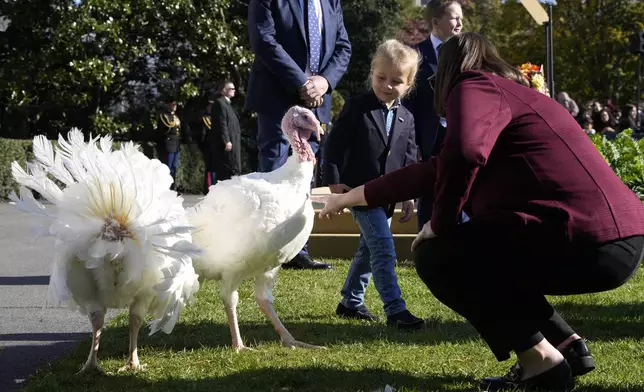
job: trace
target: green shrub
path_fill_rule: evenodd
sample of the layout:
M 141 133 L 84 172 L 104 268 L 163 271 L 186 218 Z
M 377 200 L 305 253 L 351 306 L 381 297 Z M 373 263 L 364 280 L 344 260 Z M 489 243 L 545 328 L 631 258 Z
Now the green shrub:
M 636 193 L 640 199 L 644 201 L 644 138 L 636 141 L 632 137 L 632 129 L 627 129 L 617 135 L 615 139 L 610 140 L 599 134 L 592 135 L 591 139 L 602 155 L 614 171 L 626 185 Z
M 202 152 L 200 150 L 197 144 L 185 144 L 181 146 L 179 161 L 179 166 L 176 179 L 178 189 L 185 193 L 194 194 L 201 194 L 204 192 L 205 172 L 205 165 Z
M 11 192 L 11 190 L 17 190 L 17 187 L 11 176 L 11 164 L 13 161 L 17 161 L 24 167 L 26 167 L 25 163 L 31 150 L 31 140 L 24 140 L 6 139 L 0 138 L 0 198 L 6 199 Z

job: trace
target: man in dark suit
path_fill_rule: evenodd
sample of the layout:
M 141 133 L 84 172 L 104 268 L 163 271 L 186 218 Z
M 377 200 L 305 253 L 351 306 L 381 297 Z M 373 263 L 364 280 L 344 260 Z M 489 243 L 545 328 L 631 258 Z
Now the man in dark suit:
M 170 189 L 176 189 L 176 179 L 179 163 L 179 156 L 181 140 L 181 123 L 179 118 L 176 114 L 177 102 L 175 98 L 171 96 L 167 96 L 165 100 L 165 105 L 161 110 L 157 120 L 158 140 L 162 141 L 158 144 L 164 152 L 164 163 L 169 167 L 171 175 L 174 181 Z
M 289 145 L 281 130 L 281 121 L 288 108 L 294 105 L 303 105 L 313 110 L 324 129 L 331 119 L 331 93 L 347 70 L 351 54 L 351 47 L 343 21 L 340 0 L 249 0 L 248 26 L 251 45 L 256 57 L 250 75 L 245 108 L 258 113 L 258 126 L 259 172 L 270 172 L 282 166 L 287 161 Z M 302 268 L 325 269 L 332 266 L 316 262 L 310 257 L 306 245 L 293 260 L 284 264 L 283 268 Z M 318 141 L 312 137 L 309 142 L 315 154 L 319 148 Z
M 219 88 L 220 95 L 213 104 L 212 108 L 210 132 L 208 134 L 208 144 L 212 159 L 215 172 L 216 181 L 230 179 L 232 176 L 241 174 L 241 148 L 240 144 L 241 136 L 241 131 L 238 116 L 231 104 L 231 100 L 235 95 L 235 87 L 232 82 L 226 81 Z
M 454 0 L 431 0 L 426 4 L 425 19 L 432 28 L 430 36 L 424 41 L 418 44 L 417 48 L 421 54 L 422 60 L 416 80 L 416 88 L 402 104 L 414 115 L 416 131 L 416 142 L 419 148 L 420 159 L 425 162 L 430 156 L 439 155 L 446 128 L 446 121 L 437 114 L 434 105 L 434 98 L 433 79 L 438 62 L 438 52 L 443 42 L 460 32 L 463 26 L 462 22 L 463 16 L 461 6 Z M 429 197 L 420 198 L 417 210 L 419 231 L 431 217 L 433 202 L 433 198 Z

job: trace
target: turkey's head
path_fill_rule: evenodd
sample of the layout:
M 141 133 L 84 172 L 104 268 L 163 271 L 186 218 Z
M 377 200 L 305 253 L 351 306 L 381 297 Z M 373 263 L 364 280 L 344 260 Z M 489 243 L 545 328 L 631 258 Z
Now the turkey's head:
M 318 141 L 320 137 L 320 124 L 311 110 L 298 106 L 293 106 L 287 112 L 282 121 L 282 131 L 292 147 L 294 153 L 299 157 L 301 161 L 315 161 L 315 156 L 307 140 L 315 133 Z

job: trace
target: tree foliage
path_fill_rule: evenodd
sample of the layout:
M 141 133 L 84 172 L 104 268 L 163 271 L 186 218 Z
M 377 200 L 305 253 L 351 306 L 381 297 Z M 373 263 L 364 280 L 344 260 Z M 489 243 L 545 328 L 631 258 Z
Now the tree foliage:
M 0 3 L 0 13 L 12 20 L 7 31 L 0 34 L 0 96 L 4 97 L 7 111 L 3 122 L 8 129 L 1 132 L 6 136 L 29 136 L 29 128 L 19 124 L 26 117 L 37 131 L 52 136 L 74 125 L 95 133 L 128 133 L 130 137 L 139 138 L 152 129 L 156 106 L 163 95 L 175 95 L 181 104 L 203 94 L 203 88 L 237 73 L 246 74 L 252 57 L 245 42 L 236 33 L 245 28 L 245 20 L 237 18 L 227 18 L 232 0 L 86 0 L 79 2 L 65 0 L 12 1 Z
M 578 102 L 594 99 L 612 98 L 621 104 L 635 101 L 636 72 L 637 56 L 628 53 L 629 38 L 637 32 L 644 30 L 644 2 L 629 0 L 558 0 L 553 8 L 555 91 L 568 91 Z M 536 24 L 522 5 L 517 0 L 470 0 L 466 6 L 466 28 L 486 34 L 498 47 L 503 57 L 515 66 L 529 61 L 538 64 L 545 64 L 545 28 Z
M 339 89 L 343 96 L 349 96 L 357 94 L 365 90 L 370 69 L 371 59 L 378 45 L 386 39 L 395 37 L 397 32 L 404 22 L 404 5 L 412 4 L 406 0 L 404 4 L 398 0 L 342 0 L 344 21 L 352 47 L 352 54 L 350 64 L 347 72 L 344 76 Z
M 10 137 L 28 137 L 33 133 L 45 133 L 52 137 L 74 125 L 95 133 L 113 133 L 136 139 L 148 139 L 155 123 L 153 114 L 162 94 L 176 94 L 180 104 L 180 115 L 189 121 L 203 106 L 203 96 L 225 79 L 232 79 L 242 95 L 233 101 L 240 110 L 252 57 L 247 35 L 247 0 L 33 0 L 27 1 L 7 0 L 0 2 L 0 13 L 11 21 L 6 32 L 0 32 L 0 134 Z M 634 101 L 636 81 L 636 56 L 627 53 L 628 38 L 644 28 L 644 2 L 629 0 L 559 0 L 554 7 L 554 42 L 556 91 L 567 91 L 579 102 L 594 98 L 618 98 L 620 104 Z M 350 65 L 338 89 L 344 97 L 362 92 L 366 86 L 372 54 L 383 39 L 399 36 L 400 28 L 407 28 L 407 37 L 420 38 L 415 22 L 422 24 L 422 9 L 412 0 L 342 0 L 345 23 L 353 49 Z M 536 24 L 518 0 L 462 0 L 466 30 L 483 32 L 496 43 L 502 55 L 515 66 L 528 61 L 541 64 L 545 62 L 544 28 Z M 246 129 L 254 129 L 253 117 L 239 110 Z

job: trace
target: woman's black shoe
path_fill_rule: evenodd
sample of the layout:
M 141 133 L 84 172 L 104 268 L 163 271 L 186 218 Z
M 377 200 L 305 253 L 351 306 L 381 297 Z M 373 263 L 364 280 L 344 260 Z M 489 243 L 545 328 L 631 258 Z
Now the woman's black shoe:
M 481 390 L 486 391 L 516 390 L 539 391 L 553 391 L 560 392 L 571 391 L 574 387 L 574 379 L 569 365 L 565 359 L 564 361 L 552 368 L 538 375 L 525 379 L 521 380 L 522 367 L 518 366 L 513 366 L 508 374 L 502 377 L 493 377 L 482 379 L 480 386 Z
M 425 324 L 424 320 L 415 316 L 408 310 L 405 310 L 400 312 L 393 315 L 387 317 L 387 326 L 396 328 L 400 330 L 407 331 L 411 331 L 418 330 L 424 328 Z
M 581 376 L 595 369 L 595 363 L 585 342 L 581 339 L 577 339 L 569 344 L 562 350 L 562 354 L 569 364 L 572 371 L 573 377 Z
M 584 375 L 595 369 L 595 363 L 585 342 L 581 339 L 577 339 L 566 346 L 561 352 L 568 363 L 571 369 L 573 377 L 576 377 Z M 520 372 L 520 365 L 517 361 L 511 368 L 511 372 Z

